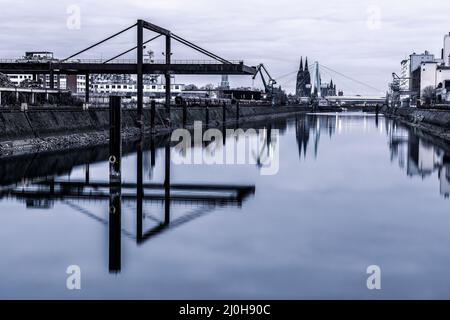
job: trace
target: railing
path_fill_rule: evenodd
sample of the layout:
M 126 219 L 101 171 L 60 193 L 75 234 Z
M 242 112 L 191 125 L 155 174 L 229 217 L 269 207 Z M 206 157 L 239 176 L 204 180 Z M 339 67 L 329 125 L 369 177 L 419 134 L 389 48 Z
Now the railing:
M 71 59 L 63 62 L 53 61 L 54 64 L 63 63 L 75 63 L 96 64 L 100 64 L 105 63 L 108 59 Z M 215 60 L 172 60 L 170 64 L 222 64 Z M 48 63 L 51 61 L 39 60 L 28 60 L 21 58 L 16 59 L 0 59 L 0 63 L 41 63 L 43 64 Z M 115 59 L 107 63 L 110 64 L 135 64 L 137 63 L 136 59 Z M 165 60 L 157 60 L 149 61 L 148 59 L 144 59 L 144 64 L 166 64 Z M 229 61 L 233 64 L 243 64 L 244 61 L 234 60 Z

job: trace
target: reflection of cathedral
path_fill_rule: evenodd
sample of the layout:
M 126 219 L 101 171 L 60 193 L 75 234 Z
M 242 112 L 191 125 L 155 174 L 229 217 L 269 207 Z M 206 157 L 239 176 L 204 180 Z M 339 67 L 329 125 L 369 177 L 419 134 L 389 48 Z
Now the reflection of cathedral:
M 301 160 L 303 154 L 303 158 L 306 158 L 308 149 L 308 146 L 311 142 L 314 149 L 314 155 L 317 159 L 318 150 L 321 134 L 322 133 L 328 134 L 331 137 L 335 133 L 336 129 L 336 116 L 320 115 L 307 115 L 309 116 L 298 117 L 295 121 L 296 137 L 298 148 L 299 156 Z
M 301 58 L 300 65 L 300 67 L 297 75 L 296 92 L 296 96 L 299 97 L 310 97 L 311 93 L 310 85 L 311 83 L 311 76 L 309 70 L 308 64 L 308 60 L 306 57 L 305 67 L 303 67 L 303 58 Z

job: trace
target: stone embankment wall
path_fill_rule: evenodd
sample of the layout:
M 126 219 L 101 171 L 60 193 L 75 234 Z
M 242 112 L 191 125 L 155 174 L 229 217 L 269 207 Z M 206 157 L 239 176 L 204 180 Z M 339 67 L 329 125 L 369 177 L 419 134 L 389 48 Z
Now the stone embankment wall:
M 93 146 L 107 143 L 109 132 L 109 110 L 105 108 L 100 109 L 80 110 L 62 108 L 42 110 L 36 109 L 24 112 L 8 110 L 0 110 L 0 155 L 13 150 L 18 152 L 45 151 Z M 239 122 L 242 123 L 279 117 L 294 113 L 310 111 L 310 108 L 300 106 L 262 107 L 240 106 L 239 111 Z M 137 111 L 132 109 L 124 109 L 122 115 L 123 136 L 125 140 L 139 135 L 137 116 Z M 168 131 L 169 125 L 169 117 L 164 108 L 156 108 L 155 127 L 157 133 L 164 133 Z M 187 114 L 187 126 L 196 121 L 201 121 L 205 124 L 207 117 L 206 107 L 189 107 Z M 223 107 L 209 107 L 209 126 L 213 127 L 223 124 Z M 182 127 L 183 110 L 179 107 L 173 107 L 170 116 L 173 128 Z M 235 123 L 237 118 L 237 106 L 226 106 L 226 123 Z M 150 127 L 151 109 L 144 109 L 144 122 L 147 129 Z
M 419 128 L 432 135 L 448 140 L 450 140 L 450 110 L 431 110 L 412 108 L 395 108 L 383 107 L 382 111 L 386 116 L 394 118 Z

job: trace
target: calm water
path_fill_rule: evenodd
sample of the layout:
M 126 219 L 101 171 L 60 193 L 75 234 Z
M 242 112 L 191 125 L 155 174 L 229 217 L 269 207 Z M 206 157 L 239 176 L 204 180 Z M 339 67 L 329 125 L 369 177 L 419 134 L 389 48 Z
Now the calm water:
M 140 228 L 140 202 L 136 200 L 137 154 L 128 146 L 122 162 L 122 178 L 130 185 L 122 190 L 121 219 L 109 225 L 109 166 L 105 149 L 3 161 L 0 170 L 0 183 L 4 185 L 0 202 L 0 298 L 60 298 L 207 299 L 398 298 L 450 298 L 450 145 L 383 118 L 360 114 L 301 116 L 272 124 L 271 128 L 280 130 L 281 137 L 271 144 L 277 143 L 280 151 L 279 173 L 272 176 L 262 176 L 257 165 L 171 165 L 171 182 L 174 186 L 170 210 L 164 204 L 165 150 L 160 141 L 155 142 L 154 158 L 148 142 L 144 146 L 143 158 L 144 200 L 142 204 L 142 224 Z M 369 291 L 366 286 L 366 268 L 371 265 L 379 265 L 382 272 L 381 291 Z M 66 267 L 77 264 L 81 269 L 81 290 L 69 291 L 66 287 Z M 210 184 L 227 186 L 211 191 Z M 229 137 L 226 142 L 231 144 L 235 138 Z

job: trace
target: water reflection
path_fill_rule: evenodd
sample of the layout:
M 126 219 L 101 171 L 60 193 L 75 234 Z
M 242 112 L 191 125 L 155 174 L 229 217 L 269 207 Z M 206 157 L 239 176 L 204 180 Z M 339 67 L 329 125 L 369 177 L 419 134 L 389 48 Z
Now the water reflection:
M 187 223 L 212 212 L 219 207 L 236 207 L 241 208 L 244 200 L 255 193 L 255 185 L 230 185 L 213 183 L 209 184 L 171 183 L 171 149 L 170 140 L 166 138 L 164 144 L 165 155 L 164 160 L 164 183 L 144 183 L 144 173 L 151 178 L 153 170 L 156 165 L 156 155 L 155 138 L 150 139 L 150 151 L 144 152 L 144 139 L 136 142 L 136 175 L 137 179 L 136 183 L 122 183 L 121 170 L 121 148 L 117 145 L 117 137 L 110 140 L 109 161 L 109 181 L 91 181 L 89 164 L 85 164 L 85 179 L 65 181 L 46 176 L 36 177 L 25 184 L 23 178 L 18 182 L 19 186 L 13 185 L 2 189 L 1 198 L 15 199 L 26 203 L 26 208 L 41 209 L 52 209 L 56 202 L 64 203 L 73 209 L 104 225 L 109 227 L 109 271 L 114 274 L 121 271 L 122 248 L 121 241 L 123 235 L 136 241 L 136 245 L 141 245 L 152 238 L 169 230 Z M 136 233 L 134 234 L 122 228 L 122 204 L 135 203 L 136 213 Z M 108 220 L 101 218 L 78 203 L 103 202 L 109 201 L 109 213 Z M 176 219 L 171 219 L 171 203 L 193 206 L 197 208 Z M 144 212 L 144 205 L 153 203 L 164 203 L 164 217 L 161 221 L 149 212 Z M 152 219 L 157 226 L 144 231 L 143 223 L 144 219 Z
M 435 201 L 439 194 L 430 184 L 439 182 L 441 195 L 449 197 L 449 144 L 389 119 L 368 114 L 324 114 L 301 116 L 265 125 L 266 131 L 280 130 L 281 169 L 277 176 L 261 177 L 255 165 L 219 167 L 199 166 L 175 167 L 171 160 L 173 145 L 167 144 L 167 136 L 124 144 L 120 183 L 108 179 L 109 147 L 58 154 L 0 160 L 0 198 L 2 205 L 2 244 L 6 263 L 2 269 L 10 289 L 18 297 L 26 297 L 34 283 L 13 265 L 34 265 L 40 277 L 52 285 L 36 295 L 63 297 L 71 293 L 58 290 L 64 282 L 59 277 L 69 263 L 80 263 L 92 279 L 96 279 L 96 291 L 83 290 L 83 297 L 182 298 L 189 294 L 196 298 L 233 298 L 366 297 L 365 272 L 368 263 L 379 263 L 392 273 L 390 281 L 396 280 L 402 298 L 411 291 L 401 273 L 412 265 L 417 272 L 410 276 L 415 279 L 426 274 L 421 268 L 435 272 L 435 265 L 448 269 L 448 251 L 445 245 L 448 226 L 448 201 Z M 433 247 L 428 266 L 420 253 Z M 264 142 L 268 150 L 274 142 L 268 133 Z M 448 270 L 444 270 L 435 277 L 440 284 Z M 235 216 L 219 215 L 224 212 L 246 212 Z M 223 144 L 232 144 L 234 138 L 224 136 Z M 422 204 L 424 198 L 434 200 Z M 117 286 L 126 290 L 114 291 Z M 406 175 L 419 179 L 406 179 Z
M 450 146 L 441 140 L 437 139 L 418 130 L 395 122 L 387 122 L 387 132 L 389 139 L 389 144 L 391 156 L 391 161 L 397 160 L 399 167 L 403 169 L 409 177 L 418 177 L 424 179 L 432 176 L 436 171 L 438 174 L 438 180 L 440 193 L 444 198 L 449 198 L 450 194 Z
M 295 129 L 299 158 L 306 158 L 308 150 L 308 145 L 312 144 L 314 158 L 317 158 L 321 136 L 325 135 L 331 139 L 336 133 L 340 134 L 346 132 L 350 132 L 354 128 L 359 128 L 362 119 L 364 130 L 378 129 L 379 118 L 379 114 L 353 113 L 323 113 L 321 114 L 310 114 L 306 116 L 297 116 L 295 119 Z
M 369 114 L 318 114 L 295 118 L 295 129 L 299 158 L 306 158 L 309 147 L 311 144 L 315 159 L 318 155 L 319 145 L 321 135 L 327 135 L 331 138 L 336 134 L 340 134 L 343 132 L 350 132 L 354 124 L 363 121 L 364 129 L 368 131 L 372 130 L 385 131 L 387 135 L 391 161 L 397 160 L 399 167 L 405 170 L 406 174 L 411 177 L 419 177 L 423 179 L 432 176 L 433 173 L 437 172 L 440 193 L 444 198 L 449 198 L 450 194 L 450 144 L 440 139 L 435 138 L 417 129 L 384 117 L 384 126 L 380 121 L 380 116 Z

